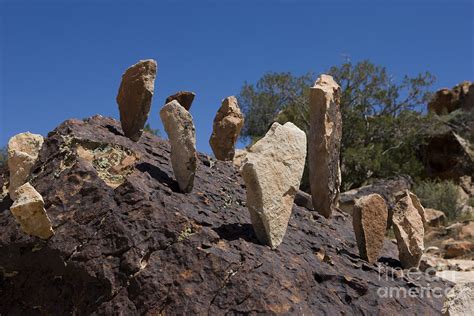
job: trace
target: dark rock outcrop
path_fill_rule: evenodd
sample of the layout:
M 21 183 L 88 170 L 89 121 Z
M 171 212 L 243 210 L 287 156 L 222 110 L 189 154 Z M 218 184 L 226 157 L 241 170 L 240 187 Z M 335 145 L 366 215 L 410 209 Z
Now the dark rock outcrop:
M 255 314 L 261 312 L 272 314 L 436 314 L 442 309 L 443 299 L 432 295 L 428 297 L 380 297 L 377 290 L 393 286 L 408 289 L 427 287 L 428 281 L 424 275 L 414 282 L 393 269 L 398 266 L 396 246 L 386 240 L 381 259 L 374 264 L 368 264 L 359 258 L 349 216 L 336 210 L 331 221 L 300 207 L 294 206 L 285 238 L 277 250 L 259 244 L 252 229 L 248 212 L 245 208 L 245 192 L 241 178 L 231 162 L 210 162 L 207 156 L 199 154 L 194 190 L 188 194 L 179 193 L 171 168 L 169 143 L 145 132 L 138 144 L 121 134 L 119 122 L 98 116 L 87 120 L 68 120 L 48 135 L 32 172 L 31 183 L 43 197 L 46 209 L 56 234 L 46 241 L 23 234 L 8 208 L 12 202 L 6 197 L 0 205 L 0 315 L 122 313 L 124 315 L 153 314 Z M 439 280 L 429 280 L 430 287 L 452 287 Z M 86 151 L 81 155 L 76 154 L 79 147 Z M 0 180 L 6 176 L 0 172 Z
M 445 88 L 438 90 L 434 95 L 432 99 L 428 104 L 428 111 L 434 113 L 438 115 L 445 115 L 458 109 L 470 110 L 474 109 L 474 84 L 469 81 L 464 81 L 451 89 Z

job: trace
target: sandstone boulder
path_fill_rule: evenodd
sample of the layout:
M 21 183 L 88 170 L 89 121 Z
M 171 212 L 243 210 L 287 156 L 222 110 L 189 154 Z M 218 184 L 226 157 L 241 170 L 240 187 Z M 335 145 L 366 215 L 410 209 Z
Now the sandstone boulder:
M 470 282 L 468 283 L 455 285 L 448 293 L 446 297 L 442 311 L 442 316 L 460 316 L 473 315 L 474 311 L 474 282 Z
M 190 113 L 175 100 L 174 100 L 162 107 L 160 112 L 160 116 L 171 145 L 171 160 L 173 171 L 181 191 L 186 193 L 192 191 L 196 169 L 196 150 L 195 145 L 196 141 L 195 128 L 193 122 L 193 118 Z
M 226 161 L 227 160 L 233 160 L 235 152 L 235 148 L 234 147 L 244 122 L 244 117 L 239 108 L 237 100 L 233 95 L 224 99 L 214 119 L 213 126 L 213 131 L 209 143 L 217 159 Z
M 120 113 L 120 117 L 123 133 L 129 138 L 134 141 L 138 141 L 143 133 L 143 129 L 147 120 L 150 110 L 152 99 L 154 92 L 154 85 L 157 69 L 157 64 L 155 60 L 141 60 L 136 64 L 127 69 L 123 75 L 116 100 L 118 104 Z
M 22 185 L 27 182 L 32 168 L 38 157 L 39 152 L 43 144 L 43 137 L 40 135 L 27 132 L 25 133 L 21 133 L 14 136 L 8 141 L 8 166 L 10 174 L 9 193 L 12 200 L 16 200 L 16 190 Z
M 431 227 L 439 227 L 443 225 L 446 221 L 446 217 L 444 213 L 444 212 L 434 209 L 429 208 L 425 208 L 425 213 L 426 217 L 427 225 Z
M 408 194 L 411 200 L 413 205 L 417 210 L 422 220 L 424 228 L 426 229 L 427 225 L 427 221 L 424 207 L 422 205 L 418 197 L 413 193 L 409 191 L 407 191 Z
M 360 257 L 372 264 L 377 261 L 383 246 L 388 216 L 388 210 L 384 199 L 378 194 L 370 194 L 372 195 L 365 196 L 357 200 L 354 207 L 353 220 L 353 226 Z
M 240 168 L 248 152 L 247 150 L 243 149 L 235 149 L 235 152 L 233 160 L 233 164 L 238 168 Z
M 446 242 L 444 249 L 445 251 L 444 258 L 448 259 L 460 257 L 470 254 L 474 251 L 474 243 L 466 240 L 464 241 L 456 241 Z
M 444 88 L 437 91 L 432 99 L 428 104 L 428 111 L 434 113 L 438 115 L 444 115 L 454 111 L 460 108 L 464 109 L 469 110 L 473 108 L 473 97 L 471 94 L 473 90 L 474 84 L 469 81 L 465 81 L 453 87 L 452 89 Z
M 247 206 L 249 210 L 253 227 L 259 241 L 275 249 L 283 240 L 291 213 L 295 195 L 299 187 L 305 163 L 306 151 L 306 134 L 293 124 L 289 122 L 283 125 L 274 123 L 264 137 L 249 148 L 248 153 L 241 169 L 241 173 L 246 184 L 247 200 Z
M 341 182 L 341 174 L 339 162 L 340 156 L 340 146 L 342 131 L 342 124 L 340 108 L 340 99 L 341 89 L 331 76 L 322 74 L 316 81 L 315 84 L 310 90 L 309 104 L 310 122 L 310 128 L 308 138 L 308 154 L 309 178 L 314 209 L 326 217 L 329 217 L 338 204 L 339 190 Z
M 165 104 L 167 104 L 174 100 L 178 101 L 179 104 L 189 111 L 195 97 L 195 93 L 194 92 L 186 91 L 179 91 L 173 95 L 169 96 L 166 100 Z
M 394 208 L 393 221 L 393 226 L 399 252 L 399 259 L 403 268 L 407 268 L 418 267 L 424 250 L 424 226 L 422 218 L 419 211 L 415 206 L 408 190 L 399 200 Z
M 42 197 L 29 182 L 17 188 L 16 193 L 17 198 L 10 209 L 17 221 L 21 225 L 21 229 L 27 234 L 39 237 L 43 239 L 47 239 L 53 235 L 54 233 L 49 217 L 48 217 L 44 208 L 44 202 Z

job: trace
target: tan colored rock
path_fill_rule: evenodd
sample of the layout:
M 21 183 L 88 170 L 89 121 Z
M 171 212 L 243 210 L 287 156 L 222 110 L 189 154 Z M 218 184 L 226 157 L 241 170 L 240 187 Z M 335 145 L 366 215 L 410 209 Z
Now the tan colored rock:
M 155 60 L 150 59 L 141 61 L 127 69 L 123 75 L 116 100 L 119 106 L 121 125 L 125 136 L 136 142 L 140 139 L 149 114 L 154 90 L 154 83 L 156 76 L 157 68 L 157 64 Z
M 426 230 L 427 224 L 426 216 L 425 214 L 425 210 L 417 196 L 413 193 L 409 191 L 408 192 L 410 198 L 411 198 L 413 206 L 416 208 L 422 220 L 423 224 Z
M 466 316 L 474 314 L 474 282 L 465 283 L 457 284 L 447 293 L 446 297 L 442 311 L 442 316 Z
M 234 159 L 233 160 L 233 164 L 238 168 L 240 168 L 248 152 L 247 150 L 243 149 L 235 149 Z
M 445 252 L 444 258 L 448 259 L 460 257 L 471 253 L 474 251 L 474 243 L 466 240 L 467 241 L 454 241 L 447 243 L 446 243 L 444 248 Z
M 469 81 L 464 81 L 451 89 L 445 88 L 438 90 L 435 94 L 432 99 L 428 104 L 428 111 L 435 114 L 440 115 L 445 115 L 451 112 L 460 108 L 464 109 L 469 110 L 473 108 L 473 97 L 471 94 L 473 90 L 474 84 Z
M 263 243 L 275 248 L 283 241 L 292 209 L 295 195 L 299 187 L 305 163 L 306 151 L 306 134 L 290 122 L 283 125 L 274 123 L 264 137 L 248 149 L 248 153 L 241 169 L 241 173 L 246 184 L 247 198 L 247 206 L 249 210 L 253 227 L 258 239 Z
M 39 237 L 43 239 L 47 239 L 53 235 L 54 233 L 49 217 L 48 217 L 44 208 L 44 202 L 42 197 L 29 182 L 16 189 L 16 194 L 17 198 L 10 209 L 17 221 L 21 225 L 21 229 L 27 234 Z
M 190 113 L 175 100 L 174 100 L 162 107 L 160 112 L 160 116 L 171 145 L 171 160 L 173 170 L 181 191 L 186 193 L 192 191 L 196 169 L 196 164 L 197 158 L 195 145 L 196 141 L 195 128 L 193 122 L 193 118 Z
M 459 237 L 461 240 L 465 239 L 474 238 L 474 220 L 470 220 L 472 221 L 469 221 L 465 224 L 463 226 L 460 231 L 459 236 Z
M 165 104 L 167 104 L 174 100 L 178 101 L 179 104 L 189 111 L 195 97 L 195 93 L 194 92 L 186 91 L 179 91 L 173 95 L 169 96 L 166 100 Z
M 359 198 L 354 205 L 353 220 L 353 226 L 358 247 L 361 258 L 371 263 L 375 263 L 378 259 L 383 246 L 388 216 L 388 210 L 384 198 L 378 194 L 370 194 L 370 195 Z
M 419 211 L 415 206 L 408 190 L 399 200 L 395 206 L 393 217 L 393 226 L 399 252 L 399 257 L 402 267 L 408 269 L 406 268 L 418 267 L 424 250 L 424 226 L 422 218 Z
M 439 227 L 443 225 L 446 221 L 446 217 L 444 213 L 444 212 L 434 209 L 429 208 L 425 208 L 425 213 L 426 217 L 427 225 L 431 227 Z
M 244 123 L 244 117 L 239 108 L 237 100 L 233 95 L 224 99 L 214 119 L 213 126 L 213 131 L 209 141 L 211 147 L 217 160 L 233 160 L 235 152 L 235 144 L 240 133 L 240 131 Z
M 308 138 L 308 155 L 309 177 L 314 209 L 324 216 L 328 218 L 338 205 L 339 192 L 341 181 L 341 174 L 339 162 L 340 156 L 340 146 L 342 131 L 342 122 L 340 108 L 340 99 L 341 89 L 331 76 L 322 74 L 317 80 L 314 85 L 310 90 L 309 104 L 310 120 L 310 128 Z
M 27 182 L 32 168 L 36 161 L 40 150 L 45 139 L 40 135 L 27 132 L 25 133 L 21 133 L 14 136 L 9 140 L 8 147 L 8 166 L 10 175 L 9 184 L 9 193 L 12 200 L 16 200 L 16 190 L 21 186 Z

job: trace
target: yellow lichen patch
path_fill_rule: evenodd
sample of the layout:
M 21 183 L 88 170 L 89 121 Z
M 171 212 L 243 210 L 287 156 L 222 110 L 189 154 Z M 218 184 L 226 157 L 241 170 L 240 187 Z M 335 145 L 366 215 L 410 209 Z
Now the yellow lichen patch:
M 130 150 L 118 145 L 112 144 L 82 143 L 77 146 L 76 150 L 77 156 L 91 163 L 94 168 L 97 172 L 99 177 L 108 185 L 113 188 L 116 188 L 124 182 L 127 176 L 133 172 L 133 166 L 138 159 L 137 155 Z

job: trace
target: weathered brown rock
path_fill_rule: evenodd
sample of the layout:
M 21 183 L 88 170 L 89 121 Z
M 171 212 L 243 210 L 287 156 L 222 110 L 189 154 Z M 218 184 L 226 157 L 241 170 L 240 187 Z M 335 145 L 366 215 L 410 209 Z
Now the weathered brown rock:
M 24 184 L 17 189 L 15 194 L 17 198 L 10 209 L 13 214 L 20 225 L 22 230 L 27 234 L 39 237 L 43 239 L 47 239 L 53 235 L 54 233 L 49 217 L 48 217 L 44 208 L 44 202 L 42 197 L 29 182 Z
M 265 136 L 249 148 L 247 156 L 240 170 L 246 185 L 247 197 L 247 206 L 249 210 L 253 227 L 259 241 L 274 248 L 280 245 L 286 232 L 293 205 L 295 195 L 299 187 L 304 167 L 306 155 L 306 134 L 293 124 L 289 122 L 284 125 L 275 122 Z
M 447 243 L 446 244 L 444 249 L 445 251 L 444 259 L 445 258 L 447 259 L 460 257 L 471 253 L 474 251 L 474 243 L 466 240 L 467 241 L 454 241 Z
M 429 208 L 425 208 L 425 213 L 426 217 L 427 225 L 431 227 L 438 227 L 443 226 L 446 221 L 446 217 L 444 213 L 444 212 L 434 209 Z
M 224 99 L 214 119 L 213 126 L 213 131 L 209 141 L 211 147 L 217 160 L 233 160 L 235 152 L 235 144 L 240 133 L 240 131 L 244 123 L 244 117 L 239 108 L 237 100 L 233 95 Z
M 422 205 L 418 197 L 413 193 L 409 191 L 408 190 L 408 194 L 410 198 L 412 201 L 413 206 L 416 208 L 422 220 L 424 228 L 426 229 L 427 227 L 427 221 L 424 207 Z
M 182 192 L 188 193 L 192 191 L 196 169 L 196 150 L 195 145 L 196 141 L 195 128 L 191 114 L 175 100 L 174 100 L 162 107 L 160 112 L 160 116 L 171 145 L 171 162 L 176 179 Z
M 399 258 L 403 268 L 407 268 L 418 267 L 424 250 L 424 225 L 419 210 L 415 207 L 408 191 L 399 199 L 394 209 L 393 220 L 393 226 L 399 252 Z
M 136 64 L 127 69 L 123 75 L 116 100 L 119 106 L 121 124 L 124 135 L 134 141 L 138 141 L 142 135 L 144 127 L 149 115 L 152 99 L 154 92 L 154 83 L 156 76 L 157 68 L 157 64 L 155 60 L 141 60 Z
M 40 150 L 43 144 L 43 137 L 40 135 L 27 132 L 25 133 L 21 133 L 14 136 L 9 140 L 8 147 L 8 166 L 10 174 L 9 185 L 9 192 L 10 196 L 14 201 L 16 198 L 16 190 L 21 186 L 27 182 L 32 168 L 37 159 Z
M 438 115 L 445 115 L 456 110 L 461 108 L 464 109 L 469 110 L 473 108 L 473 97 L 470 92 L 473 91 L 474 84 L 469 81 L 464 81 L 451 89 L 445 88 L 438 90 L 435 94 L 432 99 L 428 104 L 428 111 L 434 113 Z
M 309 210 L 314 210 L 312 202 L 312 198 L 311 195 L 303 191 L 299 190 L 296 193 L 294 203 L 299 206 L 304 207 Z
M 354 205 L 353 222 L 353 226 L 359 251 L 361 258 L 371 263 L 375 263 L 378 259 L 383 246 L 388 216 L 388 210 L 384 199 L 378 194 L 372 194 L 358 199 Z
M 323 74 L 319 77 L 310 91 L 309 105 L 310 109 L 310 128 L 308 138 L 308 154 L 309 178 L 314 209 L 326 217 L 330 217 L 333 210 L 337 208 L 341 178 L 341 174 L 339 162 L 340 156 L 340 144 L 342 132 L 342 124 L 340 108 L 340 87 L 331 76 Z
M 194 92 L 186 91 L 180 91 L 166 98 L 165 104 L 167 104 L 174 100 L 178 101 L 179 104 L 189 111 L 195 97 L 195 93 Z
M 442 316 L 468 316 L 474 314 L 474 282 L 470 282 L 463 284 L 457 284 L 448 292 L 442 311 Z

